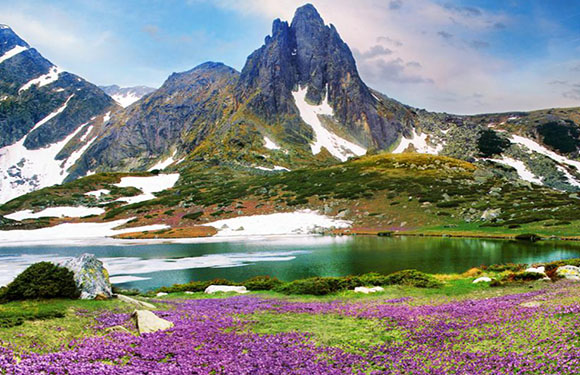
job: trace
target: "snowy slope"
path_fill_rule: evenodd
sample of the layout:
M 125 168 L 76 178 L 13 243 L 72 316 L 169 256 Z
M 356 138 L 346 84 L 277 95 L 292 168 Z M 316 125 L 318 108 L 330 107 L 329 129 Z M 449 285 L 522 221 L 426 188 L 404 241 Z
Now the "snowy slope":
M 342 161 L 346 161 L 349 157 L 365 155 L 366 149 L 347 140 L 330 131 L 323 126 L 318 115 L 333 116 L 333 111 L 328 102 L 327 98 L 319 105 L 312 105 L 306 102 L 306 98 L 307 88 L 302 88 L 292 93 L 297 107 L 304 122 L 311 126 L 315 134 L 315 139 L 311 146 L 312 154 L 318 154 L 324 146 L 333 156 Z

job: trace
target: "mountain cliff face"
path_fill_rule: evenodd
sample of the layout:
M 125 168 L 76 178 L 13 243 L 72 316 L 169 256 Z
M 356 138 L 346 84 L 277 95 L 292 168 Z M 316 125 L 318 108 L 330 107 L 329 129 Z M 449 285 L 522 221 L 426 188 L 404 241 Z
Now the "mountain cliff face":
M 68 173 L 68 169 L 80 157 L 76 152 L 95 136 L 101 124 L 91 124 L 99 117 L 101 121 L 106 112 L 114 109 L 115 105 L 112 99 L 95 86 L 75 75 L 62 70 L 44 58 L 19 37 L 7 25 L 1 25 L 0 30 L 0 202 L 38 188 L 62 182 Z
M 172 157 L 178 155 L 185 155 L 199 145 L 232 108 L 234 103 L 233 88 L 238 78 L 239 72 L 220 63 L 205 63 L 187 72 L 171 74 L 162 87 L 130 107 L 113 115 L 109 128 L 88 150 L 76 168 L 74 175 L 81 176 L 89 170 L 123 170 L 146 169 L 160 156 Z
M 386 148 L 397 140 L 402 127 L 399 121 L 391 121 L 380 115 L 377 109 L 377 100 L 359 76 L 355 61 L 349 48 L 342 40 L 333 25 L 327 26 L 313 6 L 308 4 L 298 9 L 290 25 L 286 22 L 275 20 L 273 24 L 272 35 L 267 37 L 263 46 L 251 54 L 242 72 L 238 88 L 240 101 L 248 100 L 248 106 L 270 123 L 282 122 L 289 134 L 292 128 L 292 115 L 298 115 L 293 93 L 302 88 L 306 89 L 306 102 L 313 104 L 319 104 L 327 100 L 334 113 L 333 119 L 338 127 L 346 132 L 359 144 L 365 147 Z

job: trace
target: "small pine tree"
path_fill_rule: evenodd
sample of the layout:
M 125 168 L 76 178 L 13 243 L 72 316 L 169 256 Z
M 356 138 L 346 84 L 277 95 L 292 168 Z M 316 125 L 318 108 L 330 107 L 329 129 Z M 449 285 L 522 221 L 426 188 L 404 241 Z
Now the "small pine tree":
M 30 266 L 18 276 L 0 292 L 0 300 L 5 302 L 19 300 L 61 298 L 78 298 L 80 294 L 76 286 L 74 279 L 74 273 L 66 268 L 54 264 L 49 262 L 40 262 Z

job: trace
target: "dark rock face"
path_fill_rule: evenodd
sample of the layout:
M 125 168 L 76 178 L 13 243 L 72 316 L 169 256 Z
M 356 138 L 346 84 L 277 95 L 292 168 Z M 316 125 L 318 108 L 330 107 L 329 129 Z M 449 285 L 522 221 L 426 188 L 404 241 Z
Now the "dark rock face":
M 0 62 L 0 147 L 11 145 L 28 134 L 34 125 L 59 108 L 70 98 L 66 108 L 63 112 L 34 131 L 26 137 L 25 146 L 29 149 L 38 149 L 61 140 L 93 117 L 103 113 L 114 104 L 113 100 L 95 86 L 75 75 L 64 72 L 60 74 L 57 80 L 41 87 L 34 85 L 25 90 L 22 89 L 25 84 L 49 72 L 55 66 L 47 60 L 14 33 L 8 26 L 0 25 L 0 57 L 18 45 L 28 49 Z
M 111 125 L 106 133 L 90 148 L 82 159 L 77 174 L 98 168 L 111 169 L 143 169 L 147 162 L 173 148 L 188 151 L 193 149 L 208 136 L 233 107 L 234 101 L 232 90 L 239 75 L 237 71 L 220 63 L 208 62 L 184 73 L 175 73 L 170 76 L 161 88 L 125 110 L 117 113 L 111 121 Z
M 379 114 L 376 108 L 376 100 L 358 74 L 355 61 L 349 48 L 342 40 L 333 25 L 326 26 L 313 5 L 308 4 L 298 9 L 291 24 L 276 19 L 273 24 L 272 36 L 267 37 L 264 45 L 250 56 L 242 72 L 238 86 L 239 101 L 249 100 L 248 105 L 269 123 L 284 122 L 298 114 L 292 95 L 292 91 L 304 86 L 308 86 L 307 99 L 315 103 L 320 103 L 326 95 L 335 113 L 335 118 L 342 127 L 364 145 L 384 148 L 396 140 L 401 130 L 401 124 L 396 121 L 391 122 Z

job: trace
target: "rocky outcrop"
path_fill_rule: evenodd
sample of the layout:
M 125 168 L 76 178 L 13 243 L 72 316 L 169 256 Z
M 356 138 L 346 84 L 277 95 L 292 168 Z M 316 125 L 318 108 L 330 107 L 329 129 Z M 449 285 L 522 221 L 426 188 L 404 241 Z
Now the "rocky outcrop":
M 150 333 L 166 330 L 173 327 L 173 323 L 167 320 L 158 317 L 152 312 L 148 310 L 136 310 L 133 314 L 133 318 L 135 319 L 137 327 L 139 334 Z
M 107 270 L 104 268 L 103 263 L 91 254 L 82 254 L 81 256 L 70 259 L 62 263 L 62 266 L 67 268 L 74 273 L 74 277 L 77 287 L 81 294 L 80 299 L 107 299 L 112 297 L 112 290 Z

